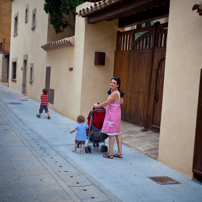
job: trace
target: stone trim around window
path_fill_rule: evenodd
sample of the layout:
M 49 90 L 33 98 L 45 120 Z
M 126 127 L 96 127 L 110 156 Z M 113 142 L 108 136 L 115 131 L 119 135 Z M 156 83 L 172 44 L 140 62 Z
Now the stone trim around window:
M 26 4 L 25 9 L 25 23 L 27 23 L 29 18 L 29 4 Z
M 28 60 L 28 54 L 23 54 L 23 60 Z
M 37 24 L 36 15 L 36 9 L 37 8 L 33 9 L 32 14 L 32 18 L 31 29 L 34 30 L 35 29 Z
M 18 35 L 19 19 L 19 12 L 17 12 L 14 16 L 14 34 L 13 35 L 14 37 Z
M 30 63 L 30 67 L 29 74 L 30 72 L 29 77 L 29 82 L 32 83 L 34 82 L 34 63 Z
M 12 66 L 11 77 L 11 81 L 16 82 L 17 80 L 17 62 L 18 58 L 16 57 L 14 58 L 12 58 Z

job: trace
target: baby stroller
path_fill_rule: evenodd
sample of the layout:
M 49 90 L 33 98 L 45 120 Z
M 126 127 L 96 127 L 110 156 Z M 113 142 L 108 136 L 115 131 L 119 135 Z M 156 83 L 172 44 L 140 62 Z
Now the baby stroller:
M 87 131 L 87 136 L 88 138 L 87 145 L 85 148 L 85 153 L 91 153 L 91 149 L 90 142 L 93 146 L 94 147 L 99 147 L 100 143 L 103 143 L 104 145 L 101 146 L 101 152 L 106 152 L 108 151 L 108 147 L 105 145 L 105 139 L 109 136 L 106 134 L 101 132 L 101 129 L 104 121 L 105 115 L 106 110 L 102 107 L 98 108 L 93 108 L 92 112 L 91 110 L 90 112 L 87 119 L 88 119 L 88 124 L 89 128 Z

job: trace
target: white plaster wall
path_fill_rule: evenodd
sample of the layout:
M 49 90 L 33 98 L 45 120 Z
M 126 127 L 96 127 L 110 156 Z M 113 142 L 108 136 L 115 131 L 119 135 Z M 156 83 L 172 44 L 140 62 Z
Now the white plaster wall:
M 24 0 L 18 1 L 12 1 L 12 9 L 11 40 L 10 65 L 9 86 L 22 93 L 22 78 L 23 72 L 21 67 L 23 67 L 23 55 L 28 53 L 27 68 L 27 95 L 31 98 L 40 101 L 40 96 L 42 88 L 44 88 L 45 84 L 45 79 L 46 63 L 45 65 L 46 57 L 46 52 L 40 47 L 47 43 L 48 16 L 43 9 L 44 0 L 34 0 L 30 1 Z M 17 78 L 16 82 L 11 81 L 12 59 L 18 57 L 17 64 Z M 14 29 L 14 15 L 19 11 L 18 28 L 18 35 L 13 37 Z M 32 10 L 36 8 L 36 16 L 37 24 L 34 30 L 31 29 L 32 17 Z M 30 63 L 34 63 L 34 82 L 29 84 L 30 67 Z M 29 22 L 25 23 L 25 5 L 29 2 L 29 16 L 28 21 Z
M 168 29 L 167 50 L 165 71 L 164 90 L 162 110 L 162 115 L 160 136 L 159 149 L 159 161 L 165 164 L 191 178 L 192 178 L 192 169 L 195 133 L 199 86 L 200 70 L 202 67 L 201 59 L 202 47 L 202 17 L 197 14 L 196 11 L 192 11 L 192 6 L 197 2 L 193 0 L 171 0 L 170 3 L 169 24 Z
M 79 69 L 82 77 L 78 82 L 81 86 L 81 90 L 80 107 L 81 105 L 80 113 L 87 116 L 90 110 L 92 110 L 93 104 L 97 102 L 104 102 L 107 98 L 107 91 L 109 90 L 109 86 L 110 80 L 113 75 L 114 65 L 114 54 L 116 46 L 116 37 L 118 29 L 117 27 L 118 23 L 118 20 L 110 21 L 106 21 L 94 24 L 87 24 L 87 18 L 76 17 L 76 31 L 75 36 L 76 40 L 75 49 L 75 69 Z M 94 65 L 94 57 L 95 51 L 101 52 L 105 52 L 105 66 L 100 66 Z M 84 4 L 76 8 L 77 12 L 84 7 L 88 7 Z
M 76 120 L 75 117 L 79 112 L 79 103 L 78 94 L 80 94 L 80 91 L 78 90 L 80 86 L 76 84 L 74 80 L 76 76 L 74 70 L 69 72 L 69 68 L 72 67 L 74 68 L 74 46 L 70 46 L 56 50 L 48 51 L 47 54 L 47 60 L 46 62 L 47 66 L 51 66 L 51 70 L 50 87 L 52 89 L 54 89 L 54 103 L 52 106 L 50 103 L 50 107 L 56 111 L 68 117 Z
M 48 21 L 48 16 L 43 9 L 44 0 L 38 1 L 36 0 L 29 2 L 29 19 L 28 23 L 24 23 L 24 20 L 26 0 L 19 1 L 13 1 L 12 20 L 14 19 L 14 15 L 19 11 L 19 24 L 18 35 L 14 37 L 11 37 L 12 46 L 11 53 L 11 59 L 18 57 L 17 66 L 17 81 L 15 82 L 11 81 L 9 86 L 21 92 L 22 90 L 22 78 L 23 72 L 21 68 L 23 65 L 23 54 L 28 54 L 28 68 L 27 77 L 29 80 L 29 67 L 30 63 L 34 63 L 34 83 L 27 83 L 27 95 L 31 98 L 39 102 L 42 88 L 45 86 L 45 77 L 46 67 L 50 66 L 51 68 L 50 88 L 54 90 L 54 104 L 49 104 L 49 107 L 66 116 L 75 120 L 79 114 L 83 114 L 86 118 L 95 102 L 102 102 L 106 100 L 109 87 L 110 78 L 113 76 L 114 62 L 114 53 L 116 45 L 117 21 L 103 22 L 91 25 L 87 23 L 87 18 L 76 17 L 75 46 L 48 51 L 43 50 L 41 46 L 47 43 L 49 39 L 58 39 L 50 29 L 50 25 Z M 106 54 L 105 66 L 94 66 L 94 55 L 95 51 L 105 52 Z M 37 8 L 37 26 L 33 32 L 31 29 L 31 16 L 33 8 Z M 77 7 L 77 11 L 92 4 L 87 2 Z M 69 67 L 73 67 L 73 71 L 69 71 Z M 12 21 L 12 34 L 14 26 Z

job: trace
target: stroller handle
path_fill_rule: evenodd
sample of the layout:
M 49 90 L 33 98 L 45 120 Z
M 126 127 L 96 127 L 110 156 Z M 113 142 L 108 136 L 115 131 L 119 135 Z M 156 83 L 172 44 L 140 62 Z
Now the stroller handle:
M 93 111 L 95 108 L 96 107 L 93 107 Z M 97 104 L 99 105 L 99 101 Z

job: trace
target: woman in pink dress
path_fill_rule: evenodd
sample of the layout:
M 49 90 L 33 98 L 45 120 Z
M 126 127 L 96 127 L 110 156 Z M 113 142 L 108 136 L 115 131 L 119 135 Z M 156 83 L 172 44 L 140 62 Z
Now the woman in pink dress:
M 110 82 L 110 89 L 108 92 L 109 95 L 106 101 L 100 104 L 94 104 L 94 107 L 103 107 L 107 106 L 106 111 L 106 113 L 102 128 L 102 132 L 108 135 L 109 137 L 109 153 L 103 156 L 103 157 L 113 159 L 113 157 L 123 158 L 122 157 L 122 139 L 120 135 L 121 112 L 121 108 L 120 106 L 123 102 L 123 94 L 120 89 L 120 79 L 116 77 L 112 77 L 111 81 Z M 116 138 L 118 147 L 118 151 L 117 153 L 113 155 L 114 137 L 115 136 Z

